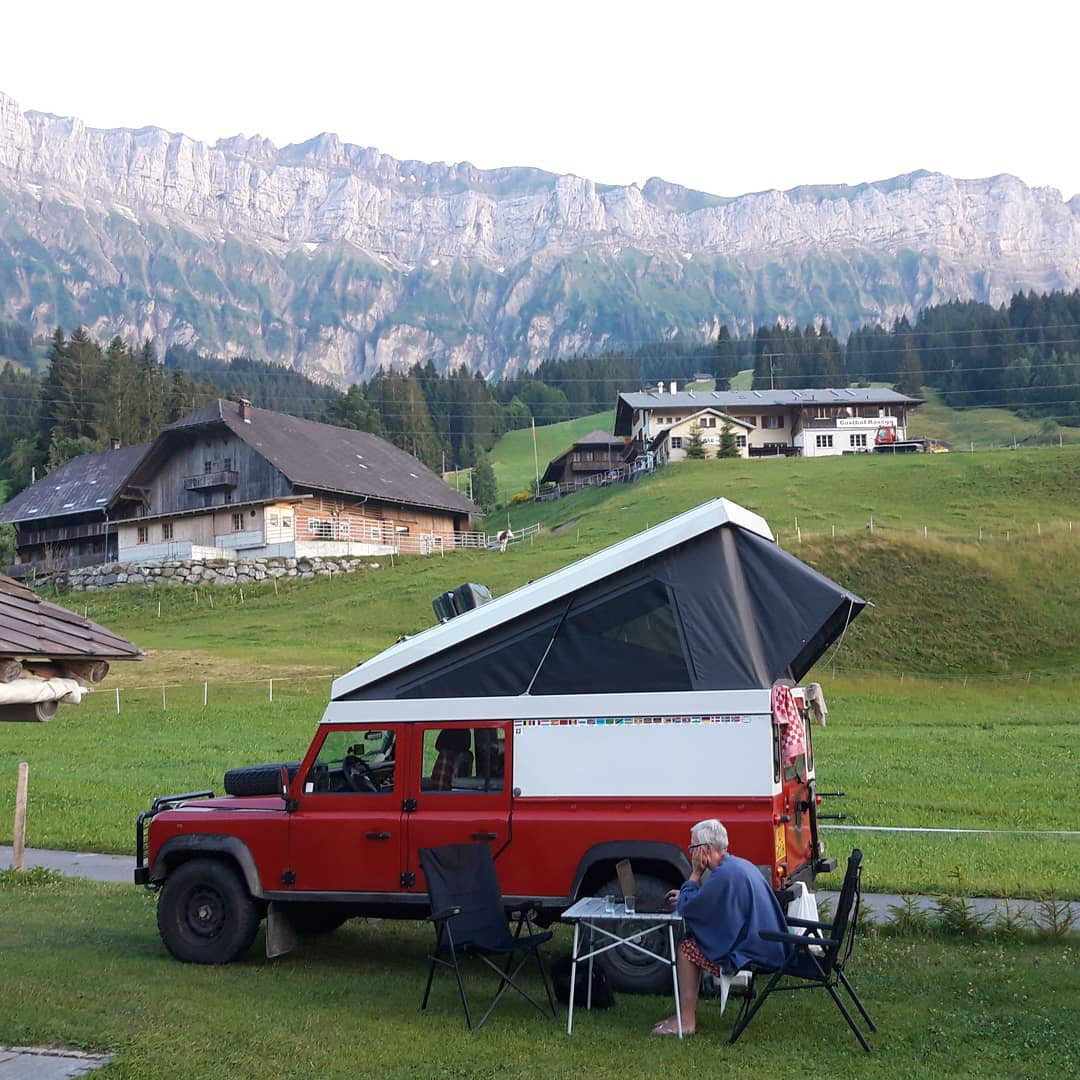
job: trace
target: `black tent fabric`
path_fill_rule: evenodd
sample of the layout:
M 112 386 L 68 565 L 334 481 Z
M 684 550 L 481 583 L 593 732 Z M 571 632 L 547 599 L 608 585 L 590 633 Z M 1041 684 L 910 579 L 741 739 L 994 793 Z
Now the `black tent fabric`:
M 799 681 L 865 606 L 864 601 L 761 536 L 733 524 L 725 524 L 636 565 L 612 570 L 611 574 L 577 591 L 345 695 L 343 699 L 437 698 L 767 688 L 782 677 Z

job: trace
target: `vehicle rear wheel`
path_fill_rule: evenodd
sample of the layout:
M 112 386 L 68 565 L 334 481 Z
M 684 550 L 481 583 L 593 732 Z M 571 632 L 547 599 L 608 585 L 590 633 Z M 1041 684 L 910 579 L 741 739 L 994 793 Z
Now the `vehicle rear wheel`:
M 231 962 L 249 949 L 259 929 L 260 909 L 249 894 L 239 874 L 223 860 L 201 858 L 183 863 L 167 877 L 159 898 L 157 910 L 159 933 L 168 951 L 179 961 L 203 964 L 222 964 Z
M 672 991 L 671 969 L 668 964 L 653 960 L 629 946 L 619 946 L 597 957 L 595 963 L 603 968 L 612 989 L 618 992 L 644 994 L 664 994 Z M 668 882 L 651 875 L 634 874 L 639 902 L 659 903 L 673 886 Z M 663 956 L 668 954 L 667 930 L 655 930 L 639 941 L 644 947 Z M 595 894 L 601 896 L 612 895 L 621 896 L 621 888 L 617 879 L 613 879 Z

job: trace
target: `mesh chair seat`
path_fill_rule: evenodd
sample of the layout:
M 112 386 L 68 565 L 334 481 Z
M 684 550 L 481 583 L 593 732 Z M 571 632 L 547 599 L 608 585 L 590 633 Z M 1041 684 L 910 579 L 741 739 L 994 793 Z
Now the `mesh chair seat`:
M 426 1010 L 436 968 L 440 966 L 453 970 L 469 1031 L 474 1030 L 471 1010 L 461 976 L 459 958 L 468 955 L 479 959 L 500 977 L 494 998 L 474 1028 L 481 1028 L 506 990 L 510 987 L 553 1020 L 557 1017 L 554 993 L 539 947 L 554 937 L 551 931 L 536 931 L 531 920 L 532 904 L 509 907 L 504 905 L 491 851 L 486 842 L 421 849 L 419 853 L 432 911 L 430 919 L 435 925 L 436 940 L 421 1008 Z M 514 980 L 530 957 L 536 960 L 547 996 L 546 1008 Z M 507 912 L 517 913 L 512 933 Z M 490 957 L 505 957 L 502 967 Z
M 851 853 L 833 921 L 827 922 L 790 918 L 789 925 L 804 930 L 802 934 L 762 931 L 762 939 L 782 943 L 785 947 L 785 961 L 778 969 L 755 965 L 751 970 L 751 986 L 729 1041 L 734 1044 L 773 991 L 820 988 L 827 991 L 865 1051 L 870 1052 L 871 1047 L 836 990 L 839 985 L 843 987 L 873 1033 L 877 1028 L 845 975 L 844 968 L 853 951 L 858 925 L 858 916 L 861 899 L 861 850 L 856 849 Z M 754 993 L 756 978 L 767 975 L 771 977 L 760 997 Z M 794 980 L 785 985 L 783 979 Z

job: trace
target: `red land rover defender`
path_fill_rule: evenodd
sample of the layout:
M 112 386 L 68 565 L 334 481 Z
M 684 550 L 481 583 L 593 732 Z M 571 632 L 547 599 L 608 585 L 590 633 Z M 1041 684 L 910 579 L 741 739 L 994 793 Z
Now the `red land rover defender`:
M 399 643 L 335 681 L 330 702 L 303 762 L 227 773 L 225 798 L 202 792 L 160 798 L 138 819 L 136 881 L 159 890 L 158 923 L 164 944 L 181 961 L 227 963 L 251 946 L 263 915 L 284 916 L 300 931 L 331 930 L 352 915 L 422 918 L 428 905 L 417 852 L 424 847 L 471 841 L 491 843 L 506 901 L 533 899 L 550 920 L 581 896 L 617 892 L 615 863 L 630 857 L 641 894 L 659 895 L 689 876 L 685 847 L 692 823 L 713 816 L 725 821 L 734 852 L 755 862 L 777 890 L 831 868 L 819 839 L 811 732 L 802 691 L 795 689 L 807 752 L 783 761 L 781 731 L 771 713 L 771 686 L 803 677 L 865 603 L 777 547 L 763 519 L 720 498 Z M 606 953 L 609 977 L 622 989 L 664 989 L 670 973 L 628 949 Z M 455 607 L 443 594 L 435 608 L 445 616 Z M 462 587 L 456 607 L 466 606 L 472 590 Z

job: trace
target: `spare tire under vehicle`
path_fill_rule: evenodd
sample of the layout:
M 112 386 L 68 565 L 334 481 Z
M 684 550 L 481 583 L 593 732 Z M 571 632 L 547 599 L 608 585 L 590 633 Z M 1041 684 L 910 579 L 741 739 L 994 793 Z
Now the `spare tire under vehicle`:
M 618 992 L 642 994 L 669 994 L 672 990 L 672 976 L 669 964 L 653 960 L 628 946 L 618 946 L 596 957 L 595 964 L 603 968 L 612 989 Z M 650 874 L 635 874 L 638 900 L 660 903 L 674 885 Z M 640 941 L 642 945 L 661 955 L 668 953 L 667 928 L 653 931 Z M 596 895 L 600 896 L 613 895 L 621 898 L 621 887 L 617 878 L 608 882 Z
M 287 769 L 290 783 L 300 768 L 301 762 L 290 762 L 237 768 L 227 771 L 224 776 L 224 789 L 227 795 L 242 796 L 275 795 L 281 793 L 281 779 L 280 772 L 283 765 Z

